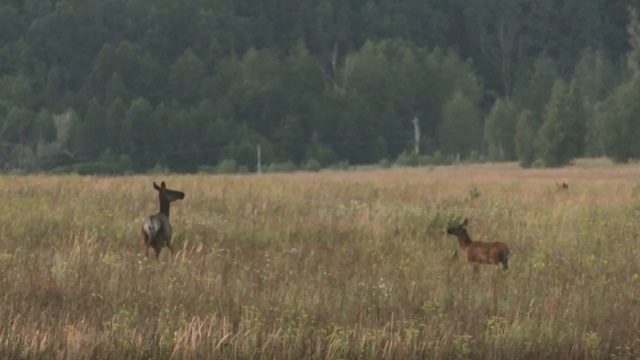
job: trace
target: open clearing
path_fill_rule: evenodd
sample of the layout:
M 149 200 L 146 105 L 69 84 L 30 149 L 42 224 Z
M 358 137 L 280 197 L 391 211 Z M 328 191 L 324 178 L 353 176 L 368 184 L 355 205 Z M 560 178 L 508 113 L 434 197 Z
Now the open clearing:
M 110 178 L 69 176 L 0 176 L 0 295 L 0 358 L 47 359 L 201 358 L 322 359 L 488 358 L 529 359 L 636 359 L 640 354 L 640 254 L 639 249 L 640 165 L 615 166 L 602 161 L 583 161 L 570 168 L 522 170 L 511 164 L 336 172 L 234 176 L 139 176 Z M 158 261 L 145 259 L 140 232 L 141 219 L 158 211 L 157 196 L 151 182 L 163 180 L 170 188 L 185 191 L 186 199 L 172 203 L 171 216 L 177 253 L 172 260 L 166 248 Z M 447 225 L 468 217 L 468 230 L 473 240 L 505 242 L 512 249 L 508 274 L 488 265 L 482 266 L 478 281 L 473 281 L 471 267 L 453 256 L 458 241 L 444 232 Z M 556 181 L 570 184 L 567 191 L 556 189 Z

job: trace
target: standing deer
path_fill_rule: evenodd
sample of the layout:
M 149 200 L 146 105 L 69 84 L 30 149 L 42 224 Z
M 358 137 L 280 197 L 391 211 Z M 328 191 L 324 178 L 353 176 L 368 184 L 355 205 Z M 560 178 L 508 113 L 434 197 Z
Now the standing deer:
M 459 244 L 466 257 L 467 262 L 473 265 L 475 276 L 478 272 L 478 264 L 493 264 L 495 265 L 502 264 L 504 269 L 508 271 L 508 265 L 509 249 L 503 242 L 493 242 L 489 243 L 477 241 L 472 241 L 466 229 L 466 225 L 468 224 L 468 220 L 466 219 L 460 225 L 447 229 L 447 234 L 453 235 L 458 238 Z
M 146 256 L 148 259 L 149 247 L 153 247 L 157 261 L 159 257 L 161 251 L 164 246 L 168 247 L 173 255 L 174 250 L 171 244 L 172 232 L 172 228 L 169 220 L 170 210 L 170 203 L 180 199 L 184 199 L 185 195 L 184 192 L 168 189 L 164 181 L 158 186 L 155 182 L 153 183 L 154 189 L 158 191 L 159 201 L 159 212 L 146 218 L 142 226 L 141 232 L 146 249 Z

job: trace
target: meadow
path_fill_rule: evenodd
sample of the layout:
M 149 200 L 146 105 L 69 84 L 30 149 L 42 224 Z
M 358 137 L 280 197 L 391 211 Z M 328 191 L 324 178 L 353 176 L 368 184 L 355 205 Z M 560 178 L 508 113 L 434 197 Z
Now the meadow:
M 640 358 L 640 224 L 640 165 L 613 166 L 605 163 L 583 162 L 569 168 L 520 170 L 515 164 L 451 166 L 447 167 L 232 176 L 186 175 L 107 177 L 5 175 L 0 177 L 0 358 L 23 359 L 635 359 Z M 163 180 L 169 188 L 185 191 L 186 199 L 171 204 L 175 257 L 165 249 L 158 260 L 145 258 L 140 232 L 143 218 L 158 211 L 157 195 L 151 183 Z M 484 264 L 476 280 L 462 257 L 454 257 L 459 242 L 444 230 L 468 217 L 468 230 L 473 240 L 505 242 L 511 249 L 509 272 Z M 557 190 L 555 182 L 567 181 L 569 190 Z

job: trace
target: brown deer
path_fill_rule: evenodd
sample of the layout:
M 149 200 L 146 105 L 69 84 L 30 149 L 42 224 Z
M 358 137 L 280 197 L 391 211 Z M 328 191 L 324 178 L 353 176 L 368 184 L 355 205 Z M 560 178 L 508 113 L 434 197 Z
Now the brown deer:
M 556 188 L 559 190 L 568 190 L 569 186 L 566 182 L 558 183 L 556 181 Z
M 466 218 L 460 225 L 453 227 L 447 228 L 447 234 L 453 235 L 458 238 L 459 244 L 466 257 L 467 262 L 473 265 L 475 276 L 478 272 L 478 264 L 493 264 L 495 265 L 502 264 L 504 269 L 508 270 L 509 249 L 503 242 L 491 242 L 491 243 L 476 241 L 472 241 L 466 229 L 466 225 L 468 224 L 468 220 Z
M 155 182 L 153 183 L 154 189 L 158 191 L 160 209 L 158 213 L 150 216 L 146 218 L 142 226 L 141 232 L 146 249 L 146 256 L 148 259 L 149 247 L 153 247 L 157 261 L 159 257 L 161 251 L 164 246 L 168 247 L 173 255 L 174 250 L 171 244 L 172 232 L 172 228 L 169 220 L 170 210 L 170 203 L 177 200 L 184 199 L 185 195 L 184 192 L 168 189 L 164 181 L 158 186 Z

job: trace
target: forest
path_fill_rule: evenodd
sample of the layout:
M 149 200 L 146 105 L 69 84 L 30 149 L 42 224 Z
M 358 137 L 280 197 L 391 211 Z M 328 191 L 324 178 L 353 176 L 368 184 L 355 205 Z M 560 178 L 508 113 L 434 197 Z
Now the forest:
M 0 6 L 0 170 L 24 172 L 137 173 L 153 171 L 192 172 L 254 172 L 258 165 L 257 148 L 265 171 L 307 170 L 365 164 L 442 164 L 458 161 L 518 161 L 522 167 L 557 167 L 569 164 L 576 158 L 605 156 L 622 163 L 640 156 L 640 56 L 639 0 L 210 0 L 4 0 Z

